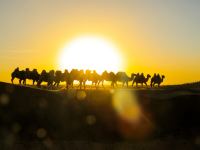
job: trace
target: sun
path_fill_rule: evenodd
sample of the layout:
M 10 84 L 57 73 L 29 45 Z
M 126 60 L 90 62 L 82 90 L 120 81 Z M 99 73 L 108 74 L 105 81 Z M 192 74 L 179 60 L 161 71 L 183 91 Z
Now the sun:
M 116 72 L 122 69 L 123 67 L 122 62 L 122 58 L 119 49 L 113 44 L 110 41 L 103 38 L 92 36 L 81 36 L 67 43 L 61 51 L 61 53 L 59 57 L 59 67 L 62 69 L 68 69 L 70 70 L 74 68 L 77 69 L 82 69 L 87 70 L 85 69 L 95 70 L 99 73 L 102 73 L 104 70 Z

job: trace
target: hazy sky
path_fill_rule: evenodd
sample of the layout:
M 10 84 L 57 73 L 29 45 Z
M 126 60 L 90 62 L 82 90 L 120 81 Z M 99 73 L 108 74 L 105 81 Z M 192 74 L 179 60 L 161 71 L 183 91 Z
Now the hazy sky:
M 200 55 L 200 0 L 0 0 L 0 58 L 1 62 L 0 67 L 0 81 L 10 81 L 10 72 L 17 66 L 24 67 L 37 68 L 41 69 L 44 68 L 48 69 L 57 67 L 57 62 L 59 51 L 64 44 L 75 37 L 87 34 L 98 36 L 102 36 L 112 41 L 122 52 L 125 59 L 126 69 L 127 73 L 138 72 L 150 73 L 159 72 L 166 75 L 166 84 L 170 84 L 196 81 L 200 79 L 200 65 L 199 61 Z

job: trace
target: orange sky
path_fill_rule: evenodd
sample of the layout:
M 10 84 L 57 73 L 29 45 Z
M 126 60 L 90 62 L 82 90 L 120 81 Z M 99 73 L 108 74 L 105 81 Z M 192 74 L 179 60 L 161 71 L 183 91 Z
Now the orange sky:
M 37 0 L 33 1 L 25 0 L 21 0 L 20 2 L 4 0 L 0 2 L 0 58 L 1 62 L 0 75 L 0 80 L 10 82 L 10 74 L 15 67 L 26 68 L 26 67 L 42 69 L 54 69 L 58 68 L 58 57 L 64 45 L 77 37 L 87 35 L 104 37 L 118 47 L 123 56 L 124 65 L 125 71 L 129 74 L 132 72 L 157 73 L 165 74 L 166 78 L 165 84 L 175 84 L 196 81 L 198 81 L 200 76 L 200 63 L 198 63 L 200 56 L 199 44 L 200 34 L 199 25 L 200 27 L 200 13 L 198 7 L 200 3 L 196 1 L 192 3 L 187 2 L 173 1 L 163 2 L 156 0 L 151 2 L 135 0 L 131 1 L 127 0 L 123 1 L 92 1 L 88 0 L 84 1 L 78 0 L 65 2 L 62 0 L 54 1 L 41 1 Z

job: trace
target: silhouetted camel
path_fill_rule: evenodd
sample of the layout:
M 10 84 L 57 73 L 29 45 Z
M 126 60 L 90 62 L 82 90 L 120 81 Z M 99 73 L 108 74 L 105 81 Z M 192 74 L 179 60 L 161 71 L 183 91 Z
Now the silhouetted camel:
M 54 73 L 56 71 L 52 70 L 47 73 L 46 70 L 43 70 L 40 76 L 38 81 L 37 86 L 40 86 L 42 82 L 47 82 L 47 86 L 50 87 L 54 86 L 53 85 L 54 79 L 54 76 L 55 78 Z
M 15 78 L 16 78 L 20 79 L 19 80 L 20 85 L 21 83 L 26 84 L 26 79 L 33 80 L 33 86 L 36 81 L 38 86 L 40 86 L 43 82 L 47 82 L 47 86 L 49 87 L 54 86 L 59 86 L 60 82 L 66 82 L 66 88 L 69 88 L 69 86 L 73 87 L 73 84 L 75 80 L 79 82 L 79 86 L 81 90 L 82 87 L 86 88 L 86 83 L 87 81 L 91 81 L 93 86 L 94 83 L 96 88 L 98 87 L 101 82 L 103 87 L 104 87 L 104 81 L 111 81 L 111 87 L 113 87 L 117 86 L 117 82 L 122 82 L 122 86 L 123 88 L 125 83 L 128 88 L 128 82 L 133 80 L 132 85 L 133 86 L 135 82 L 137 87 L 139 83 L 143 86 L 144 83 L 147 86 L 148 81 L 151 76 L 148 74 L 146 78 L 143 73 L 141 74 L 136 74 L 132 73 L 130 78 L 126 73 L 127 72 L 118 72 L 116 75 L 114 72 L 110 72 L 104 71 L 100 76 L 94 69 L 93 71 L 89 70 L 86 70 L 84 74 L 84 70 L 72 69 L 70 73 L 68 70 L 65 70 L 63 74 L 62 71 L 58 70 L 55 73 L 53 69 L 47 73 L 44 69 L 41 74 L 41 76 L 37 71 L 37 69 L 33 69 L 31 72 L 28 67 L 24 72 L 24 70 L 20 71 L 18 67 L 12 72 L 11 76 L 11 80 L 12 84 Z M 165 77 L 164 75 L 160 76 L 159 74 L 154 74 L 154 75 L 151 80 L 151 87 L 155 86 L 157 83 L 158 87 L 159 87 L 161 83 L 162 83 Z
M 115 74 L 114 73 L 114 72 L 107 73 L 109 72 L 105 71 L 104 71 L 101 76 L 101 78 L 98 84 L 101 82 L 102 82 L 102 86 L 104 87 L 103 83 L 105 82 L 103 81 L 111 81 L 111 87 L 114 87 L 116 85 L 117 87 L 117 78 Z
M 79 71 L 78 69 L 72 69 L 70 73 L 68 74 L 67 75 L 65 78 L 67 90 L 69 87 L 69 86 L 73 87 L 73 83 L 75 80 L 79 82 L 79 85 L 80 89 L 81 89 L 84 83 L 85 78 L 84 71 L 82 70 Z
M 93 71 L 91 75 L 92 86 L 94 84 L 95 84 L 96 89 L 98 85 L 99 87 L 99 81 L 101 80 L 101 76 L 95 71 L 97 70 L 93 70 Z
M 25 75 L 26 73 L 25 83 L 26 85 L 26 79 L 32 80 L 33 82 L 33 86 L 35 82 L 38 82 L 40 76 L 38 72 L 37 73 L 37 69 L 33 69 L 31 72 L 28 67 L 27 69 L 26 67 Z
M 64 78 L 62 72 L 63 71 L 58 70 L 55 72 L 54 81 L 54 86 L 57 86 L 58 87 L 61 81 L 62 83 L 64 80 Z
M 147 87 L 147 83 L 150 77 L 151 77 L 148 73 L 146 79 L 143 73 L 141 75 L 138 73 L 135 77 L 132 84 L 133 87 L 134 83 L 136 83 L 136 87 L 137 87 L 139 82 L 143 87 L 143 85 L 144 83 Z
M 131 77 L 127 77 L 129 76 L 124 72 L 118 72 L 116 75 L 117 81 L 122 82 L 122 86 L 123 88 L 125 83 L 128 88 L 128 82 L 133 80 L 132 75 Z
M 21 71 L 19 70 L 19 67 L 16 68 L 12 73 L 11 75 L 11 81 L 13 83 L 14 79 L 16 78 L 19 79 L 19 84 L 21 84 L 21 82 L 24 84 L 25 84 L 26 74 L 24 70 Z M 23 81 L 23 82 L 22 81 Z
M 95 84 L 96 89 L 99 84 L 99 81 L 101 77 L 100 76 L 94 69 L 92 73 L 91 70 L 86 70 L 85 75 L 84 85 L 85 87 L 86 81 L 91 81 L 93 86 L 93 84 Z
M 68 88 L 68 86 L 72 84 L 72 79 L 70 78 L 70 74 L 68 70 L 66 68 L 63 74 L 62 71 L 58 70 L 55 72 L 54 83 L 54 85 L 58 87 L 61 81 L 62 82 L 66 82 L 66 88 Z
M 162 75 L 161 78 L 159 74 L 156 75 L 155 73 L 151 80 L 151 87 L 154 87 L 156 83 L 157 84 L 159 88 L 160 85 L 163 81 L 165 77 L 166 76 Z

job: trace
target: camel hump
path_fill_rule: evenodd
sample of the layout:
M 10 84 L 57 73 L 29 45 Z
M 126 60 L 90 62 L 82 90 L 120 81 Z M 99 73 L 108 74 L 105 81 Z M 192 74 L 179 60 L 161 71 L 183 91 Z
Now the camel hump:
M 93 74 L 97 74 L 96 70 L 93 70 Z
M 91 73 L 91 70 L 87 69 L 86 71 L 86 75 L 87 74 Z
M 161 78 L 160 74 L 157 74 L 156 78 L 157 80 L 161 80 Z
M 61 75 L 62 73 L 62 71 L 58 70 L 55 72 L 55 75 Z
M 27 71 L 30 71 L 30 69 L 28 68 L 24 69 Z
M 41 75 L 45 75 L 47 73 L 46 70 L 42 70 Z
M 119 72 L 117 72 L 117 74 L 122 75 L 127 73 L 121 71 Z
M 54 70 L 50 70 L 49 73 L 50 74 L 54 75 L 55 71 Z
M 15 68 L 14 72 L 18 72 L 19 71 L 19 67 Z
M 65 68 L 64 73 L 69 73 L 68 69 L 66 69 Z
M 121 78 L 128 77 L 126 73 L 124 72 L 117 72 L 117 74 L 115 74 L 119 77 L 123 77 Z

